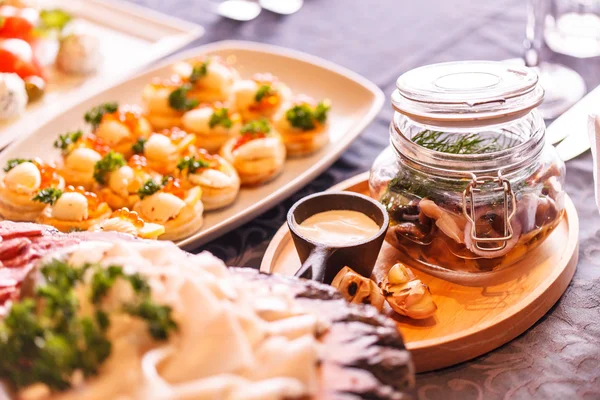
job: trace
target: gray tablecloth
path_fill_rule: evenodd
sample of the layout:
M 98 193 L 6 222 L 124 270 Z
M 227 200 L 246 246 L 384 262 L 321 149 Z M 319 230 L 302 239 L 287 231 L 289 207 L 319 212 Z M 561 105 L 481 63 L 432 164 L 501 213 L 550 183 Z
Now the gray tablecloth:
M 396 78 L 405 71 L 421 65 L 451 60 L 482 59 L 498 60 L 520 56 L 525 26 L 526 2 L 522 0 L 475 1 L 471 0 L 305 0 L 305 7 L 295 15 L 285 17 L 263 12 L 255 21 L 240 23 L 222 19 L 212 13 L 206 1 L 180 0 L 135 0 L 140 4 L 201 24 L 206 28 L 207 34 L 194 45 L 226 39 L 241 39 L 275 44 L 307 52 L 340 64 L 363 75 L 381 87 L 389 97 L 394 87 Z M 422 374 L 417 377 L 417 395 L 424 399 L 519 399 L 526 398 L 549 399 L 600 399 L 600 217 L 594 205 L 590 152 L 568 163 L 567 189 L 577 208 L 581 224 L 579 264 L 574 278 L 565 294 L 547 315 L 520 337 L 490 353 L 468 362 L 436 372 Z M 203 247 L 232 265 L 257 267 L 272 236 L 284 221 L 286 212 L 295 201 L 311 193 L 321 191 L 340 181 L 367 170 L 376 156 L 388 143 L 388 125 L 393 113 L 388 103 L 376 119 L 331 168 L 289 199 L 249 223 Z M 568 65 L 582 74 L 589 88 L 600 84 L 600 58 L 579 60 L 549 53 L 544 57 Z

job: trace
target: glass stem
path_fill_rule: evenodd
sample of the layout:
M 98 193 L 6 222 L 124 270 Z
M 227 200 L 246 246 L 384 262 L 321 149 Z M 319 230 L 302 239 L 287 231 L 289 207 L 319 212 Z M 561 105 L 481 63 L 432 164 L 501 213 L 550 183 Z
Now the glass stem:
M 548 8 L 551 1 L 549 0 L 528 0 L 527 9 L 527 17 L 526 36 L 524 42 L 524 52 L 523 56 L 526 67 L 535 67 L 539 65 L 540 61 L 540 55 L 543 44 L 543 40 L 545 22 L 545 18 L 548 13 Z

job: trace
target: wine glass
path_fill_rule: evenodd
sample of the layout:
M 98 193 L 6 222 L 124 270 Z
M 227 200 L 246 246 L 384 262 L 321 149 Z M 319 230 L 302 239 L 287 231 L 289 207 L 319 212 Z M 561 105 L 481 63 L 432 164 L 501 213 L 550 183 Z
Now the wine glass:
M 561 64 L 540 61 L 540 55 L 544 42 L 544 32 L 547 17 L 550 13 L 550 8 L 555 0 L 528 0 L 527 26 L 523 57 L 520 62 L 534 69 L 539 76 L 540 84 L 545 90 L 545 98 L 539 109 L 545 119 L 554 119 L 563 113 L 583 97 L 586 92 L 586 86 L 582 77 L 575 71 Z

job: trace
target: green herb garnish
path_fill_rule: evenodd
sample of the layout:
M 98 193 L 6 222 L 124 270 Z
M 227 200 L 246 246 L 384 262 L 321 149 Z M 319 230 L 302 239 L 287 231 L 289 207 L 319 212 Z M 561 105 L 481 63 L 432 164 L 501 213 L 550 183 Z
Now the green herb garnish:
M 54 141 L 53 146 L 56 148 L 60 149 L 64 152 L 68 150 L 69 146 L 75 143 L 83 137 L 83 132 L 79 130 L 78 131 L 70 132 L 60 135 L 58 139 Z
M 176 110 L 181 111 L 186 111 L 194 108 L 199 104 L 198 100 L 194 99 L 187 99 L 187 93 L 193 88 L 189 83 L 185 83 L 178 88 L 171 92 L 168 99 L 170 107 Z
M 111 322 L 109 312 L 103 308 L 102 300 L 107 296 L 114 285 L 120 279 L 130 284 L 134 294 L 133 298 L 112 312 L 123 312 L 146 322 L 150 335 L 156 340 L 164 340 L 177 326 L 171 315 L 171 308 L 153 302 L 148 281 L 138 274 L 126 275 L 121 266 L 110 266 L 105 268 L 97 264 L 86 264 L 79 268 L 75 268 L 62 261 L 54 260 L 40 267 L 41 283 L 30 297 L 14 303 L 5 319 L 0 322 L 0 375 L 17 389 L 37 383 L 46 384 L 53 392 L 70 389 L 73 375 L 76 371 L 82 372 L 85 377 L 95 375 L 104 361 L 111 355 L 112 346 L 106 334 Z M 90 316 L 81 316 L 76 287 L 88 280 L 90 285 L 90 300 L 92 304 Z
M 161 184 L 158 183 L 152 179 L 148 179 L 138 191 L 138 196 L 139 194 L 140 199 L 144 199 L 145 197 L 150 196 L 157 192 L 161 190 L 165 183 L 161 183 Z
M 145 144 L 147 141 L 147 139 L 143 138 L 138 138 L 135 144 L 133 145 L 132 146 L 132 151 L 136 154 L 143 154 L 144 150 Z
M 261 119 L 259 120 L 251 121 L 246 124 L 241 128 L 240 132 L 243 134 L 250 133 L 252 134 L 265 133 L 265 134 L 270 132 L 270 127 L 268 121 L 265 119 Z
M 470 133 L 466 134 L 450 133 L 428 130 L 424 130 L 415 135 L 412 139 L 413 142 L 428 149 L 439 152 L 453 154 L 483 154 L 496 152 L 513 147 L 518 141 L 503 135 L 492 137 L 485 137 L 480 134 Z
M 264 84 L 260 86 L 255 95 L 255 100 L 256 102 L 260 102 L 265 96 L 274 94 L 274 92 L 269 84 Z
M 233 123 L 229 116 L 227 108 L 221 108 L 214 111 L 210 118 L 209 123 L 210 128 L 213 128 L 218 125 L 221 125 L 228 129 L 232 127 Z
M 197 64 L 193 66 L 192 72 L 189 78 L 190 83 L 195 83 L 201 78 L 207 75 L 207 69 L 210 62 L 210 60 L 206 60 L 206 61 L 200 64 Z
M 65 26 L 72 20 L 72 15 L 64 10 L 60 9 L 47 9 L 45 10 L 41 10 L 39 15 L 40 19 L 38 29 L 47 30 L 55 30 L 62 31 Z
M 94 165 L 94 175 L 93 173 L 94 180 L 100 184 L 104 184 L 105 180 L 106 174 L 126 164 L 126 162 L 122 154 L 114 152 L 112 150 L 108 153 Z
M 327 116 L 328 113 L 331 108 L 331 104 L 330 102 L 326 100 L 327 101 L 322 101 L 318 103 L 314 111 L 314 118 L 321 123 L 325 123 Z
M 18 165 L 23 163 L 25 162 L 29 162 L 33 161 L 31 159 L 15 158 L 16 159 L 12 159 L 8 160 L 6 165 L 3 170 L 6 172 L 10 171 L 12 169 Z
M 131 304 L 126 304 L 124 307 L 124 311 L 129 314 L 141 318 L 147 322 L 149 331 L 152 337 L 157 340 L 164 340 L 168 338 L 169 331 L 177 329 L 177 324 L 171 319 L 171 307 L 164 305 L 159 305 L 155 303 L 148 297 L 139 302 Z
M 38 191 L 36 195 L 31 200 L 34 201 L 46 204 L 52 205 L 63 195 L 63 191 L 57 188 L 49 187 Z
M 328 101 L 322 101 L 313 109 L 310 105 L 304 104 L 297 105 L 291 108 L 286 111 L 286 117 L 292 126 L 306 131 L 316 128 L 315 120 L 320 123 L 325 123 L 327 118 L 327 114 L 331 107 Z
M 118 102 L 108 102 L 103 104 L 102 104 L 93 108 L 86 113 L 85 112 L 84 118 L 87 123 L 91 124 L 94 129 L 98 127 L 101 122 L 104 115 L 112 113 L 118 110 Z
M 186 156 L 178 162 L 177 167 L 180 171 L 187 169 L 189 174 L 194 174 L 197 170 L 202 168 L 206 168 L 210 166 L 210 164 L 204 160 L 200 158 Z

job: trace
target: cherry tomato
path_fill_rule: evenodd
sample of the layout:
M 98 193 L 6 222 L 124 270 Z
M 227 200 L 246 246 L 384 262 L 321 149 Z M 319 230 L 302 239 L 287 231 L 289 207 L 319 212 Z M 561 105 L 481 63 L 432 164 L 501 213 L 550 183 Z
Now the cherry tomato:
M 32 32 L 39 19 L 39 15 L 38 11 L 32 8 L 20 8 L 6 5 L 0 7 L 0 37 L 7 38 L 31 39 Z
M 38 76 L 45 79 L 43 70 L 35 58 L 31 47 L 28 43 L 20 39 L 8 39 L 0 41 L 0 72 L 15 73 L 24 79 L 31 76 Z

